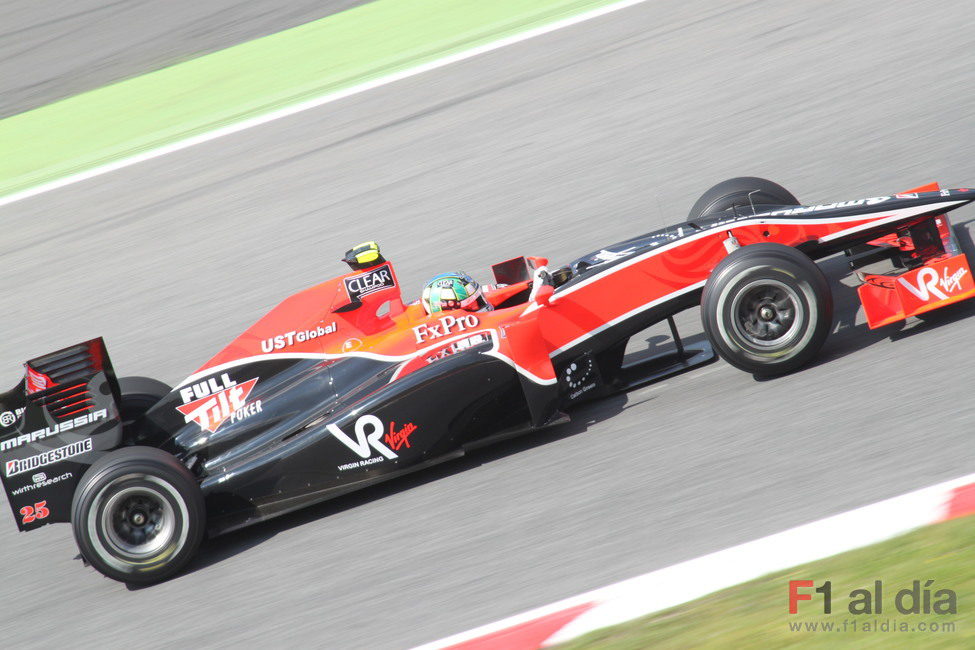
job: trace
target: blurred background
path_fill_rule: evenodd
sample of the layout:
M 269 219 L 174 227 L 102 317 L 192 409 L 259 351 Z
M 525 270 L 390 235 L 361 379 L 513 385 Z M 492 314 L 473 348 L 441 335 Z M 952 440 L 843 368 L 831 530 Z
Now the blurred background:
M 458 267 L 487 282 L 490 264 L 522 254 L 548 256 L 556 265 L 598 247 L 681 220 L 702 191 L 727 177 L 753 175 L 775 179 L 808 204 L 887 194 L 936 180 L 947 188 L 975 183 L 972 71 L 975 45 L 966 2 L 649 1 L 251 129 L 0 207 L 2 229 L 0 381 L 18 382 L 24 359 L 102 335 L 118 372 L 179 382 L 284 296 L 344 271 L 339 258 L 353 244 L 375 238 L 396 266 L 407 299 L 415 298 L 428 277 Z M 327 647 L 406 648 L 571 595 L 972 471 L 974 308 L 964 304 L 938 319 L 869 332 L 847 277 L 836 282 L 837 328 L 816 365 L 792 376 L 761 383 L 723 363 L 575 411 L 568 425 L 211 542 L 185 574 L 157 587 L 131 591 L 82 567 L 68 526 L 18 536 L 12 520 L 0 526 L 0 635 L 8 647 L 44 645 L 311 644 Z M 0 3 L 0 117 L 20 116 L 48 103 L 346 10 L 357 2 L 181 1 Z M 975 214 L 967 207 L 951 215 L 963 235 Z M 700 332 L 697 312 L 680 319 L 688 334 Z M 823 267 L 839 279 L 844 261 L 831 260 Z

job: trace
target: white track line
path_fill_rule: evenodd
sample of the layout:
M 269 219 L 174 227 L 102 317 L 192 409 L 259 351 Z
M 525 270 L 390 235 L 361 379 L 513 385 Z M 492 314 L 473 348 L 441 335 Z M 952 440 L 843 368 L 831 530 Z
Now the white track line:
M 778 571 L 886 540 L 944 519 L 954 489 L 975 484 L 975 473 L 888 499 L 626 580 L 417 647 L 413 650 L 437 650 L 464 643 L 588 603 L 595 605 L 558 630 L 541 645 L 546 646 L 567 641 L 589 632 L 682 604 L 720 590 Z
M 404 79 L 468 59 L 636 5 L 644 3 L 649 0 L 624 0 L 617 2 L 459 52 L 369 81 L 323 95 L 204 133 L 41 184 L 0 197 L 0 206 L 6 205 L 162 156 L 299 113 Z

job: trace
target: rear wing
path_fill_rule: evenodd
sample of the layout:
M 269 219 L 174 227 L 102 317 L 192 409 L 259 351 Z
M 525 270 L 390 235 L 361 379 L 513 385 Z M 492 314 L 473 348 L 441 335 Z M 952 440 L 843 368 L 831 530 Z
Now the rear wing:
M 119 402 L 118 384 L 102 338 L 96 338 L 25 362 L 25 375 L 13 390 L 0 394 L 0 458 L 2 483 L 20 530 L 30 530 L 49 523 L 70 521 L 70 510 L 74 491 L 82 475 L 97 457 L 121 444 L 122 429 L 117 406 Z

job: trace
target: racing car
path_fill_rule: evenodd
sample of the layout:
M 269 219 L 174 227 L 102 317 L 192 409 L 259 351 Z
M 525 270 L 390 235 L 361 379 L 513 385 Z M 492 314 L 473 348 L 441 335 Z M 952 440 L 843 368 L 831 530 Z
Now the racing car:
M 881 264 L 883 273 L 858 271 L 858 291 L 869 327 L 876 328 L 974 296 L 975 282 L 946 214 L 975 200 L 975 189 L 942 189 L 935 183 L 896 194 L 805 206 L 779 184 L 748 176 L 717 184 L 696 201 L 686 221 L 605 247 L 556 268 L 544 257 L 520 257 L 493 265 L 496 285 L 485 291 L 486 309 L 426 313 L 419 301 L 404 302 L 394 266 L 373 243 L 351 249 L 344 258 L 350 271 L 287 298 L 175 387 L 144 377 L 117 377 L 102 339 L 91 340 L 27 361 L 19 384 L 0 396 L 0 447 L 3 486 L 21 532 L 56 522 L 70 522 L 83 559 L 106 577 L 142 585 L 162 580 L 184 568 L 205 536 L 217 535 L 464 455 L 478 446 L 565 422 L 573 407 L 721 359 L 756 376 L 775 376 L 795 371 L 812 361 L 832 329 L 831 287 L 815 260 L 843 252 L 855 270 Z M 625 353 L 629 338 L 666 320 L 675 340 L 667 350 L 633 362 Z M 693 344 L 682 341 L 672 318 L 678 312 L 699 306 L 706 339 Z

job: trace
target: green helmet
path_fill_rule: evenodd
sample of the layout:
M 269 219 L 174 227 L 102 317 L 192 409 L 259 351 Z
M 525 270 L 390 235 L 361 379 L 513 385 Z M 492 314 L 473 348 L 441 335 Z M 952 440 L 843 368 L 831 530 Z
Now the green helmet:
M 464 309 L 470 311 L 476 311 L 487 306 L 479 284 L 472 277 L 462 272 L 456 272 L 437 275 L 426 284 L 421 295 L 421 302 L 428 315 L 452 309 Z

